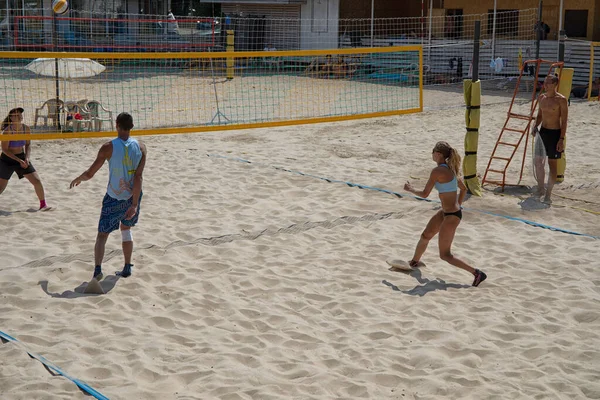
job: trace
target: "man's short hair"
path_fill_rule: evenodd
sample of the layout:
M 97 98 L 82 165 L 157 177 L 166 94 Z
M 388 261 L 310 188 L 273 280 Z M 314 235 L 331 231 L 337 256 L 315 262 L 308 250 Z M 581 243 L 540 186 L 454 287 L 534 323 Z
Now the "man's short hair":
M 132 129 L 134 125 L 132 116 L 128 113 L 126 112 L 122 112 L 117 116 L 116 121 L 116 125 L 120 127 L 122 129 L 128 131 Z
M 551 81 L 551 83 L 555 84 L 558 83 L 559 79 L 558 76 L 554 75 L 555 74 L 551 74 L 546 77 Z

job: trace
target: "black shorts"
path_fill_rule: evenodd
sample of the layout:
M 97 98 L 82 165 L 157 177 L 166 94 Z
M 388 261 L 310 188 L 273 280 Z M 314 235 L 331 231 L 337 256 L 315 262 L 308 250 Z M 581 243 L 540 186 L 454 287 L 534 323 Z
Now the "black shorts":
M 36 171 L 32 164 L 30 162 L 27 168 L 22 168 L 20 164 L 15 160 L 2 153 L 0 156 L 0 179 L 9 180 L 15 172 L 16 172 L 19 179 L 22 179 L 25 175 L 33 173 Z M 25 161 L 25 153 L 15 154 L 20 159 Z
M 462 210 L 457 210 L 459 211 L 451 212 L 444 212 L 444 217 L 449 216 L 455 216 L 462 220 Z
M 562 152 L 557 152 L 557 147 L 559 140 L 561 136 L 561 129 L 549 129 L 542 127 L 539 132 L 545 148 L 546 154 L 549 159 L 560 159 Z

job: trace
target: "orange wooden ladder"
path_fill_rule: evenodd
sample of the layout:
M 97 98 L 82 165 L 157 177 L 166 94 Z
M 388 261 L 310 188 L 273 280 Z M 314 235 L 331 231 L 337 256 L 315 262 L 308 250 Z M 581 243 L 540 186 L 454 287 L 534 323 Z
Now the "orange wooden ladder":
M 506 120 L 494 147 L 491 155 L 481 184 L 492 184 L 500 186 L 502 191 L 504 191 L 505 186 L 519 186 L 522 180 L 529 139 L 529 133 L 532 121 L 534 120 L 534 113 L 537 107 L 539 98 L 537 95 L 537 90 L 540 68 L 542 64 L 549 64 L 548 76 L 556 69 L 561 72 L 564 65 L 564 62 L 553 62 L 539 59 L 525 61 L 521 69 L 519 77 L 516 84 L 511 103 L 508 111 Z M 520 83 L 527 66 L 532 64 L 536 65 L 536 71 L 529 114 L 519 114 L 513 112 L 513 107 L 520 85 Z M 506 172 L 511 162 L 518 150 L 525 137 L 525 143 L 519 179 L 516 184 L 506 183 Z M 510 157 L 505 157 L 496 155 L 499 149 L 507 147 L 510 149 Z M 521 121 L 522 127 L 509 127 L 509 122 L 514 119 Z M 501 179 L 488 179 L 490 173 L 501 175 Z M 504 163 L 504 167 L 492 167 L 493 160 L 497 160 L 496 164 L 500 163 Z

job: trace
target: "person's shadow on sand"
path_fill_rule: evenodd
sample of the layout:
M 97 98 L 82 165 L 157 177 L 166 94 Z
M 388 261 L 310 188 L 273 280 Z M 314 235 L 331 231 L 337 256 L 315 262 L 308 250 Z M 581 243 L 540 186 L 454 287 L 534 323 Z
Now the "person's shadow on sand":
M 403 290 L 384 279 L 382 283 L 392 288 L 392 290 L 401 292 L 402 293 L 415 296 L 421 296 L 421 297 L 430 292 L 438 290 L 446 290 L 449 288 L 455 288 L 459 289 L 464 288 L 470 288 L 470 285 L 447 283 L 440 279 L 433 280 L 433 281 L 423 277 L 419 268 L 416 268 L 411 271 L 405 271 L 395 270 L 395 272 L 400 272 L 413 277 L 422 285 L 416 285 L 413 289 L 407 290 Z
M 541 202 L 538 197 L 534 196 L 532 196 L 528 198 L 519 202 L 519 205 L 523 210 L 530 211 L 542 210 L 550 208 L 550 205 L 545 203 Z
M 16 213 L 24 213 L 22 212 L 33 213 L 41 211 L 38 209 L 33 208 L 29 208 L 26 210 L 9 211 L 7 210 L 0 210 L 0 216 L 10 216 Z
M 109 293 L 113 289 L 120 278 L 119 276 L 108 276 L 100 282 L 94 279 L 89 282 L 82 282 L 79 286 L 72 290 L 68 290 L 61 293 L 53 293 L 48 291 L 48 281 L 46 280 L 37 282 L 48 296 L 55 298 L 74 298 L 100 295 Z

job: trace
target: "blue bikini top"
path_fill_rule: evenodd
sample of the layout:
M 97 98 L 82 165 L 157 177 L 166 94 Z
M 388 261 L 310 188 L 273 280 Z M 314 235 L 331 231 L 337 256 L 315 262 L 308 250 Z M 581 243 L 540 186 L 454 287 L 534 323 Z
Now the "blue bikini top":
M 11 148 L 15 148 L 22 147 L 26 145 L 26 141 L 10 141 L 9 143 L 9 147 Z
M 458 191 L 458 185 L 457 180 L 455 175 L 452 180 L 446 183 L 435 182 L 435 187 L 439 193 L 456 192 Z M 443 163 L 439 166 L 444 166 L 449 168 L 447 164 Z
M 17 148 L 22 147 L 26 145 L 26 141 L 24 140 L 20 140 L 22 141 L 9 141 L 9 148 Z M 5 131 L 8 131 L 8 127 L 4 128 L 3 126 L 3 133 L 2 131 L 3 135 Z

